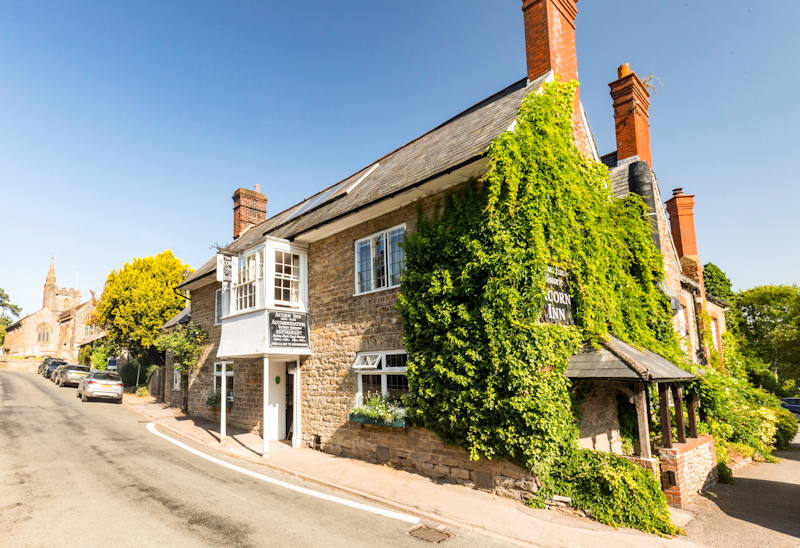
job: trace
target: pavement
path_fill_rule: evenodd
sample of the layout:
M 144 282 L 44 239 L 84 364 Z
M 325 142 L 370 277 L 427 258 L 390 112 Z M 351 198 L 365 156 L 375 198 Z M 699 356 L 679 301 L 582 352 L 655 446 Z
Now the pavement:
M 290 445 L 280 442 L 271 442 L 269 458 L 262 458 L 263 440 L 255 434 L 228 427 L 226 444 L 219 444 L 219 423 L 188 416 L 175 408 L 158 402 L 152 397 L 141 398 L 126 393 L 123 404 L 140 415 L 156 423 L 159 428 L 204 446 L 284 475 L 314 483 L 364 500 L 430 521 L 453 526 L 513 544 L 546 548 L 603 548 L 682 547 L 699 546 L 685 537 L 667 539 L 629 529 L 617 529 L 561 511 L 532 509 L 503 497 L 457 485 L 439 483 L 430 478 L 387 466 L 334 456 L 306 448 L 292 449 Z M 695 514 L 677 510 L 673 514 L 676 523 L 683 527 Z
M 745 466 L 734 473 L 735 481 L 733 485 L 719 484 L 693 500 L 688 508 L 696 517 L 684 528 L 690 538 L 707 546 L 723 548 L 774 547 L 800 548 L 800 434 L 792 442 L 792 450 L 773 453 L 782 461 L 778 464 L 756 463 Z

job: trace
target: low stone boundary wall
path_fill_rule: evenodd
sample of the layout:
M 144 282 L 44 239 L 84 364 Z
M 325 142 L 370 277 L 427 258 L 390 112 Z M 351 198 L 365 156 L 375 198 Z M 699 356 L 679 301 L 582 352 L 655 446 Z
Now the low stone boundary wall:
M 334 455 L 358 459 L 380 464 L 387 464 L 396 468 L 414 472 L 442 481 L 490 491 L 498 495 L 525 503 L 535 496 L 540 486 L 538 478 L 512 463 L 489 460 L 471 461 L 467 452 L 459 447 L 445 445 L 437 435 L 426 429 L 417 427 L 397 428 L 365 424 L 348 423 L 330 439 L 322 441 L 320 449 Z
M 654 458 L 649 458 L 633 456 L 629 456 L 626 455 L 622 457 L 631 462 L 640 466 L 646 470 L 651 471 L 657 480 L 660 478 L 660 472 L 658 468 L 658 460 Z
M 685 507 L 689 501 L 707 486 L 713 485 L 718 482 L 718 471 L 715 445 L 712 436 L 707 435 L 694 439 L 688 438 L 686 443 L 675 443 L 672 448 L 659 448 L 662 484 L 669 506 Z
M 6 370 L 27 371 L 38 371 L 38 367 L 42 362 L 44 358 L 34 359 L 11 359 L 7 358 L 5 359 L 0 359 L 0 369 Z

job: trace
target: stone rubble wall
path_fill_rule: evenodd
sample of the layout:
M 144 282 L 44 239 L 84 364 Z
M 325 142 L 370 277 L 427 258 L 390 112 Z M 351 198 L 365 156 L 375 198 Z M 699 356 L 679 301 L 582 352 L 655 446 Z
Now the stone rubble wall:
M 37 358 L 35 359 L 0 359 L 0 369 L 4 370 L 25 371 L 29 371 L 38 372 L 38 369 L 44 358 Z
M 684 507 L 699 493 L 705 488 L 718 483 L 718 470 L 715 444 L 712 435 L 706 435 L 696 439 L 688 438 L 686 443 L 675 443 L 672 448 L 658 448 L 662 474 L 662 484 L 668 503 L 673 506 Z M 674 472 L 676 480 L 674 484 L 670 482 L 669 472 Z
M 591 383 L 591 392 L 587 394 L 581 406 L 582 418 L 580 428 L 580 437 L 579 442 L 582 447 L 594 450 L 622 454 L 622 444 L 616 398 L 619 391 L 611 386 L 606 382 Z

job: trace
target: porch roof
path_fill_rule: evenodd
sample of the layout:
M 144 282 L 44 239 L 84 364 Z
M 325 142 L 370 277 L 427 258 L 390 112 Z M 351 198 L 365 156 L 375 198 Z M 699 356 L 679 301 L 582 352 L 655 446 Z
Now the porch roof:
M 695 379 L 695 375 L 682 369 L 662 356 L 646 350 L 642 351 L 610 335 L 599 349 L 588 345 L 570 358 L 566 374 L 570 379 L 579 380 L 643 382 L 648 383 L 688 381 Z

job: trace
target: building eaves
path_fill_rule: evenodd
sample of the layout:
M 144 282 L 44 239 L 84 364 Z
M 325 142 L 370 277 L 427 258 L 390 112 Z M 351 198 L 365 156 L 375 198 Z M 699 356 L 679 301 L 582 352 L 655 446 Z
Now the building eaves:
M 708 293 L 706 293 L 706 299 L 716 305 L 724 309 L 730 309 L 730 304 L 726 301 Z

